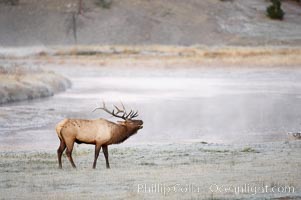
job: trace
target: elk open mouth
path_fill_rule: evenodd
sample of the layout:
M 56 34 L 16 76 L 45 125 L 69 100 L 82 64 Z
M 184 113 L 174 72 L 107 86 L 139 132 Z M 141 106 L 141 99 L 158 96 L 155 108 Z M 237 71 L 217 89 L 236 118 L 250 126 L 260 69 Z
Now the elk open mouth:
M 143 125 L 141 125 L 140 124 L 139 129 L 142 129 L 143 127 Z

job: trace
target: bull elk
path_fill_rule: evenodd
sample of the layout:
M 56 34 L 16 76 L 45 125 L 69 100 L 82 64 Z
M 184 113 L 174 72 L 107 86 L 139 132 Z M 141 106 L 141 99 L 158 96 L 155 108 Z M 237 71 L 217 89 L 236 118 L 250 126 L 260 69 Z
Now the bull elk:
M 108 145 L 114 144 L 118 144 L 123 142 L 131 136 L 135 134 L 138 130 L 143 128 L 143 120 L 133 120 L 138 116 L 138 112 L 131 111 L 128 113 L 122 103 L 122 108 L 118 108 L 118 107 L 114 105 L 115 109 L 111 111 L 107 109 L 105 104 L 103 101 L 103 107 L 96 108 L 95 110 L 100 109 L 106 112 L 115 117 L 123 119 L 123 121 L 119 121 L 116 123 L 103 119 L 85 120 L 87 119 L 65 119 L 60 122 L 56 125 L 56 131 L 60 141 L 60 145 L 57 151 L 58 160 L 59 164 L 59 168 L 62 168 L 61 156 L 66 148 L 66 154 L 73 168 L 77 168 L 72 158 L 72 153 L 73 147 L 75 142 L 79 144 L 83 143 L 87 144 L 91 144 L 95 145 L 95 153 L 93 165 L 93 169 L 95 169 L 98 156 L 101 148 L 103 149 L 104 156 L 106 161 L 106 167 L 110 168 L 108 157 Z

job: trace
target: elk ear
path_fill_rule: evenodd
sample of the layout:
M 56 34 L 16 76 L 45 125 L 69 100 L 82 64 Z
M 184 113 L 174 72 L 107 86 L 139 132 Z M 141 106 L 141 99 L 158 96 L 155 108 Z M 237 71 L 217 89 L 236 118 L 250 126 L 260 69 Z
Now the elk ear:
M 125 121 L 117 121 L 118 124 L 125 125 Z

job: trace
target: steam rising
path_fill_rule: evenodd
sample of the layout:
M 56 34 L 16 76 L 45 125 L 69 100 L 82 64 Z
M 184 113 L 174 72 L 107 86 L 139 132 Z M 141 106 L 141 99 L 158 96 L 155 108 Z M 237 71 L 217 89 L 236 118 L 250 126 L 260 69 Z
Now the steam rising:
M 195 140 L 199 141 L 228 143 L 247 142 L 257 142 L 281 140 L 286 137 L 286 132 L 294 132 L 300 130 L 301 113 L 299 109 L 301 105 L 300 97 L 301 93 L 301 72 L 297 70 L 242 70 L 207 70 L 195 68 L 191 69 L 159 69 L 155 70 L 141 67 L 128 70 L 119 67 L 105 68 L 86 68 L 73 66 L 67 69 L 58 68 L 59 72 L 71 77 L 73 88 L 52 98 L 15 104 L 14 109 L 4 106 L 0 108 L 5 117 L 1 118 L 1 132 L 4 137 L 1 142 L 7 142 L 11 136 L 12 130 L 19 134 L 13 138 L 23 138 L 22 130 L 25 126 L 27 130 L 36 128 L 35 124 L 41 124 L 49 128 L 50 141 L 56 141 L 55 135 L 50 134 L 55 123 L 65 117 L 74 118 L 95 118 L 99 117 L 108 118 L 104 112 L 90 112 L 104 99 L 108 104 L 123 101 L 125 105 L 139 111 L 139 117 L 145 122 L 143 130 L 127 143 L 160 142 L 181 142 Z M 36 123 L 31 123 L 33 118 Z M 112 121 L 117 120 L 109 117 Z

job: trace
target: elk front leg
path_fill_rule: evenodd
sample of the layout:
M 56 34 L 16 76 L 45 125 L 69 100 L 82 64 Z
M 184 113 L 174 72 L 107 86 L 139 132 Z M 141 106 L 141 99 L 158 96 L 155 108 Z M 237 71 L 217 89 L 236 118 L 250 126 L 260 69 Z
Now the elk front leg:
M 59 166 L 59 168 L 62 169 L 62 163 L 61 158 L 64 151 L 66 147 L 66 146 L 65 142 L 61 139 L 60 140 L 60 145 L 57 151 Z
M 96 144 L 95 147 L 95 156 L 93 164 L 93 169 L 97 168 L 96 167 L 96 165 L 99 154 L 101 147 L 101 145 Z
M 106 168 L 109 169 L 110 167 L 108 157 L 108 146 L 107 145 L 103 145 L 102 148 L 103 148 L 103 152 L 105 157 L 106 163 Z

